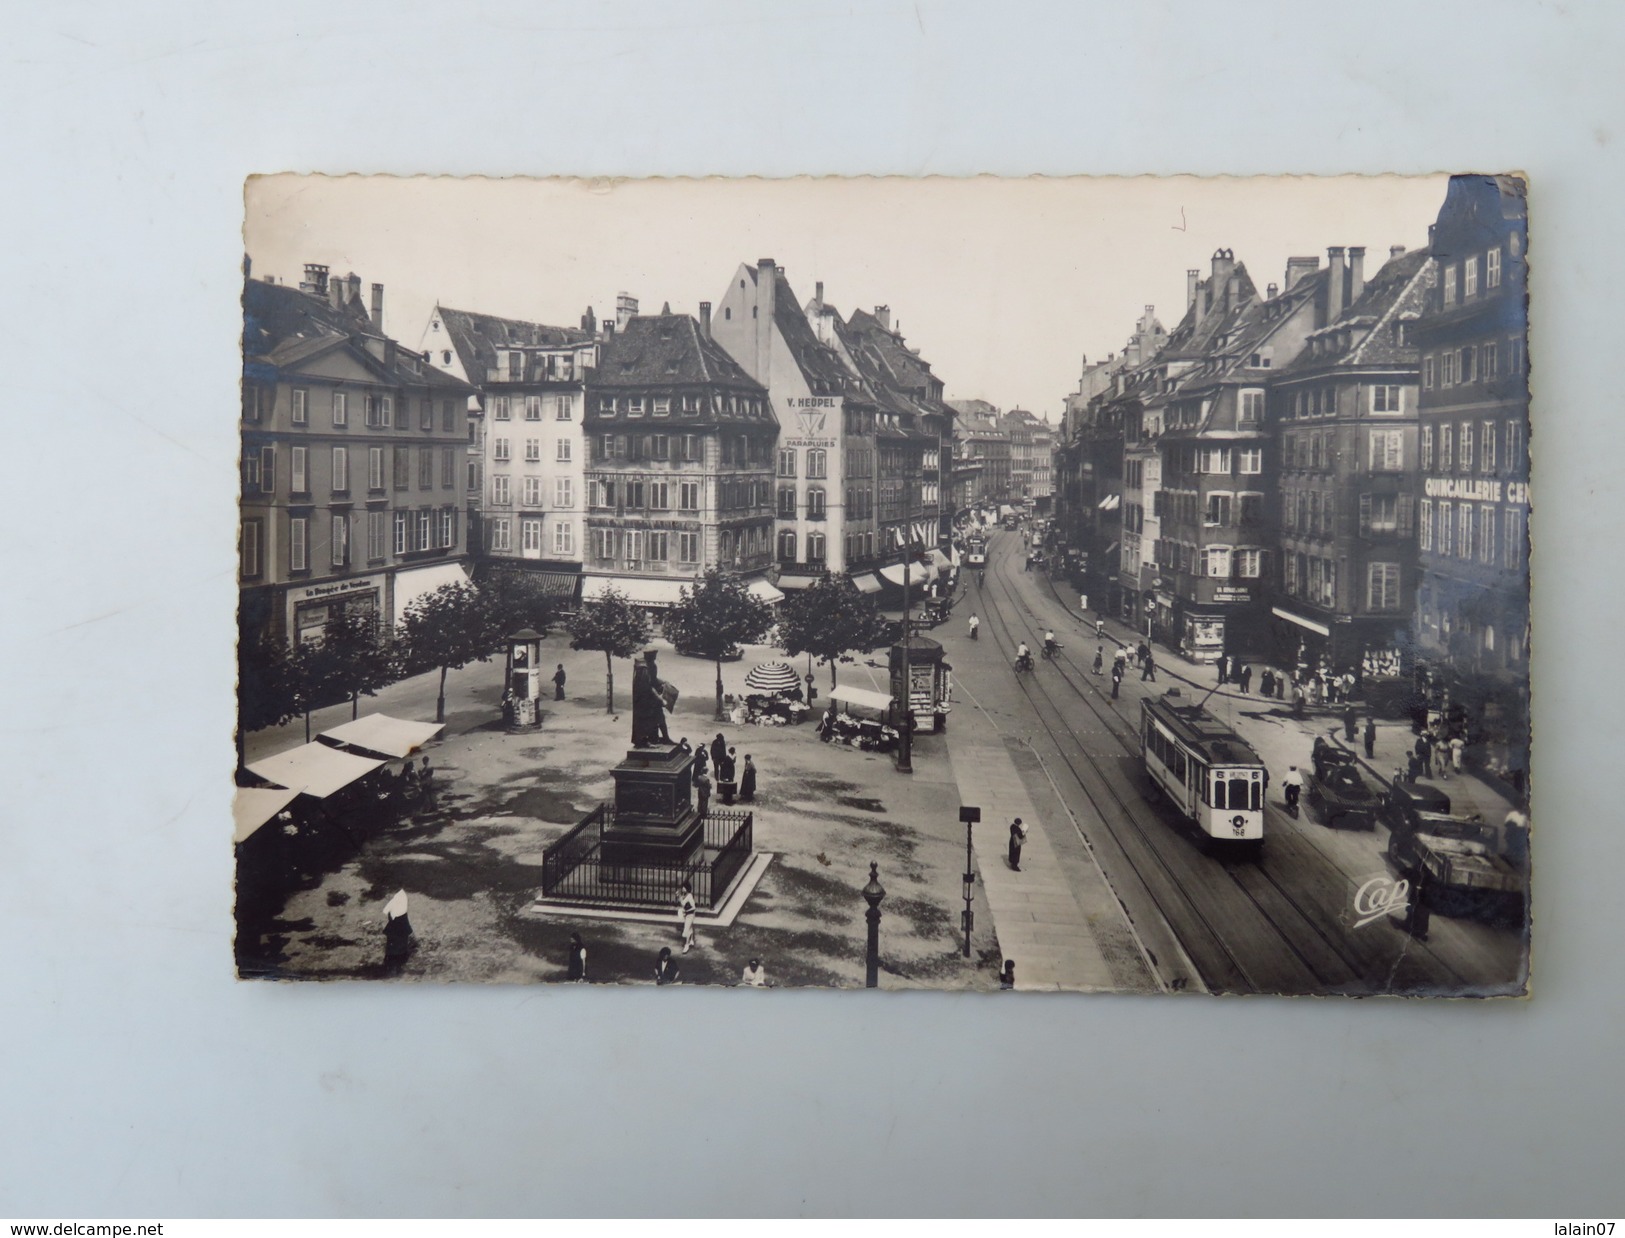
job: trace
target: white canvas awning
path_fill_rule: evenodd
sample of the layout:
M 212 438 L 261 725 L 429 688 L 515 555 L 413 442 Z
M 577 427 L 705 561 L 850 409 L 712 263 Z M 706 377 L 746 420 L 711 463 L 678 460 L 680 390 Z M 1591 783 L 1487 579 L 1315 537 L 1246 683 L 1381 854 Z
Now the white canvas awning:
M 808 588 L 818 583 L 820 577 L 808 576 L 781 576 L 777 582 L 777 587 L 782 590 L 798 590 Z
M 891 696 L 870 689 L 841 685 L 830 690 L 829 695 L 832 700 L 855 706 L 882 711 L 889 710 L 892 703 Z
M 1329 637 L 1330 633 L 1329 627 L 1311 620 L 1279 607 L 1272 607 L 1272 613 L 1276 616 L 1303 627 L 1325 637 Z
M 363 749 L 369 752 L 400 759 L 436 737 L 445 729 L 443 724 L 412 721 L 374 713 L 323 732 L 318 738 L 331 744 Z
M 898 564 L 880 568 L 880 575 L 889 583 L 899 588 L 903 587 L 905 565 L 908 571 L 908 584 L 913 585 L 921 585 L 935 579 L 936 573 L 935 567 L 915 562 L 906 564 Z
M 234 844 L 243 842 L 279 813 L 300 794 L 300 789 L 239 787 L 235 791 L 233 802 Z
M 785 595 L 770 582 L 763 580 L 750 581 L 747 587 L 749 593 L 768 604 L 775 604 L 783 600 Z
M 283 787 L 299 789 L 302 793 L 318 798 L 325 798 L 383 765 L 385 761 L 358 756 L 319 742 L 313 742 L 252 763 L 247 768 L 257 776 Z
M 957 565 L 957 551 L 953 557 L 937 548 L 932 548 L 929 553 L 934 565 L 938 568 L 939 572 L 947 570 Z
M 459 563 L 437 563 L 425 567 L 397 572 L 394 579 L 394 618 L 396 623 L 401 622 L 408 607 L 419 598 L 446 584 L 468 584 L 468 576 Z
M 855 586 L 863 593 L 871 594 L 880 592 L 882 586 L 877 578 L 871 573 L 862 573 L 851 578 Z
M 669 607 L 678 603 L 683 588 L 693 584 L 692 580 L 601 576 L 589 575 L 584 582 L 583 601 L 592 601 L 602 596 L 605 591 L 612 588 L 625 596 L 635 605 L 650 607 Z

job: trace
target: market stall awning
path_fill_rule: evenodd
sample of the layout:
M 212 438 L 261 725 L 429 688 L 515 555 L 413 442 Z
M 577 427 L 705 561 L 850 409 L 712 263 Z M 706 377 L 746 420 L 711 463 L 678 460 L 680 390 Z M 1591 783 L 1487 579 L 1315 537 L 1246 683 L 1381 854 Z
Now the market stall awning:
M 447 584 L 468 584 L 468 576 L 459 563 L 438 563 L 426 567 L 397 572 L 394 588 L 394 617 L 397 624 L 401 621 L 408 607 L 419 598 Z
M 873 690 L 850 686 L 840 685 L 830 690 L 828 694 L 832 700 L 860 707 L 884 711 L 890 709 L 892 701 L 890 696 Z
M 908 572 L 908 583 L 913 586 L 928 583 L 936 578 L 936 567 L 916 562 L 905 564 L 898 564 L 880 568 L 880 575 L 890 584 L 899 588 L 903 587 L 905 566 Z
M 274 817 L 300 794 L 300 789 L 240 787 L 236 789 L 233 800 L 234 844 L 243 842 Z
M 1324 637 L 1329 637 L 1330 633 L 1329 627 L 1311 620 L 1279 607 L 1272 607 L 1272 613 L 1276 616 L 1316 633 Z
M 250 764 L 246 767 L 257 776 L 286 788 L 295 788 L 315 798 L 326 798 L 386 763 L 382 760 L 363 757 L 314 741 Z
M 852 576 L 852 582 L 862 592 L 868 594 L 878 593 L 882 587 L 878 579 L 870 572 Z
M 763 580 L 750 581 L 747 587 L 748 593 L 769 604 L 775 604 L 783 600 L 785 595 L 770 582 Z
M 406 756 L 444 731 L 444 724 L 411 721 L 374 713 L 323 732 L 317 738 L 331 744 L 363 749 L 367 752 L 398 759 Z
M 612 588 L 625 596 L 635 605 L 654 607 L 669 607 L 679 602 L 682 589 L 694 582 L 684 579 L 660 579 L 629 577 L 617 577 L 590 575 L 585 578 L 582 596 L 584 601 L 592 601 L 602 596 L 605 591 Z

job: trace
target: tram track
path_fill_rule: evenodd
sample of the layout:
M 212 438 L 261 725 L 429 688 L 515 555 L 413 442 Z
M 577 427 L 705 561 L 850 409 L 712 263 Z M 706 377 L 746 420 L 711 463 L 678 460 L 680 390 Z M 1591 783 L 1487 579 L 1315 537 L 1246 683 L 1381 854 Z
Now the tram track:
M 1110 840 L 1119 867 L 1162 916 L 1209 988 L 1215 991 L 1370 993 L 1461 987 L 1465 978 L 1427 947 L 1406 940 L 1397 952 L 1378 933 L 1356 938 L 1340 917 L 1351 877 L 1268 808 L 1265 853 L 1255 859 L 1204 855 L 1192 842 L 1193 828 L 1174 829 L 1141 768 L 1137 726 L 1112 706 L 1091 670 L 1061 647 L 1051 659 L 1038 659 L 1036 671 L 1016 677 L 1036 716 Z M 982 591 L 993 604 L 984 620 L 995 641 L 1013 664 L 1017 622 L 1026 621 L 1040 632 L 1049 626 L 1012 584 L 1012 556 L 989 554 L 992 579 Z M 1087 717 L 1124 752 L 1117 772 L 1141 790 L 1139 797 L 1125 795 L 1103 766 L 1099 750 L 1083 743 L 1066 707 L 1081 702 Z M 1175 673 L 1167 677 L 1202 694 L 1207 689 Z

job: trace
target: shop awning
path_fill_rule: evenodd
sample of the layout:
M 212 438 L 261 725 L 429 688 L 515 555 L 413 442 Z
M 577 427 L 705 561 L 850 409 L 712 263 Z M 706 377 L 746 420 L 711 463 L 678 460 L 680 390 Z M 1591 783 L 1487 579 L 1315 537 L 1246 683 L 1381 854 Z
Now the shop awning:
M 332 745 L 341 745 L 396 759 L 403 758 L 444 731 L 444 724 L 412 721 L 374 713 L 323 732 L 317 738 Z
M 1098 510 L 1107 511 L 1115 510 L 1120 506 L 1121 495 L 1111 494 L 1102 499 L 1097 506 Z
M 880 592 L 882 586 L 877 578 L 871 573 L 862 573 L 851 578 L 855 586 L 863 593 L 872 594 Z
M 890 696 L 870 689 L 840 685 L 830 690 L 828 694 L 832 700 L 859 707 L 883 711 L 890 709 L 892 701 Z
M 880 575 L 886 581 L 899 588 L 903 587 L 905 565 L 908 572 L 908 583 L 913 586 L 928 583 L 936 578 L 936 567 L 914 562 L 906 564 L 898 564 L 880 568 Z
M 546 596 L 562 598 L 573 601 L 577 598 L 582 585 L 583 577 L 579 572 L 530 571 L 525 573 L 525 579 L 535 582 L 540 592 Z
M 394 594 L 394 617 L 397 624 L 402 620 L 408 607 L 419 598 L 446 584 L 468 584 L 468 577 L 459 563 L 437 563 L 425 567 L 397 572 L 395 577 Z
M 747 589 L 750 594 L 769 604 L 775 604 L 783 600 L 785 595 L 770 582 L 763 580 L 755 580 L 748 583 Z
M 1276 616 L 1298 625 L 1325 637 L 1329 637 L 1330 632 L 1327 626 L 1311 620 L 1279 607 L 1272 607 L 1272 613 Z
M 319 742 L 315 742 L 274 755 L 248 765 L 249 771 L 266 780 L 317 798 L 326 798 L 383 765 L 383 760 L 362 757 Z
M 812 576 L 781 576 L 777 582 L 777 587 L 782 590 L 798 590 L 808 588 L 818 583 L 820 577 Z
M 245 788 L 236 788 L 233 801 L 234 844 L 243 842 L 274 817 L 300 794 L 300 789 L 276 788 Z
M 681 590 L 694 582 L 684 579 L 661 579 L 589 575 L 585 577 L 582 596 L 584 601 L 595 600 L 612 587 L 635 605 L 653 607 L 670 607 L 680 600 Z
M 957 565 L 957 551 L 952 556 L 937 548 L 932 548 L 929 552 L 932 562 L 940 572 L 949 570 Z

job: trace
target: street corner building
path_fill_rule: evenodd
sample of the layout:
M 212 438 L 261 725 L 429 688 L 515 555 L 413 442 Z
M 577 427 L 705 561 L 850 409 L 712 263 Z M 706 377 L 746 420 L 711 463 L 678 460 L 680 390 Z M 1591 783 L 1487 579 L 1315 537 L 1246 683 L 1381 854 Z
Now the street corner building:
M 467 579 L 469 510 L 477 475 L 471 449 L 470 384 L 430 364 L 424 355 L 402 347 L 384 331 L 384 286 L 374 283 L 364 303 L 359 275 L 330 276 L 327 266 L 308 264 L 298 286 L 249 277 L 243 291 L 240 535 L 240 621 L 246 644 L 264 635 L 293 644 L 318 641 L 329 621 L 343 614 L 392 627 L 415 599 L 446 583 Z

